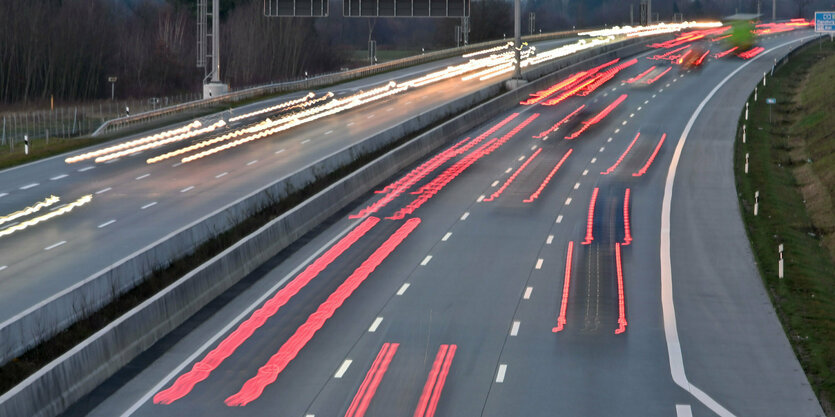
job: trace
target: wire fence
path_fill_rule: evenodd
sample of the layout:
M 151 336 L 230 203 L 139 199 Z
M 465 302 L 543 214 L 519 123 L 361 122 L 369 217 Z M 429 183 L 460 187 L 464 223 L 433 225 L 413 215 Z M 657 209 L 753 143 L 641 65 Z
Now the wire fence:
M 68 138 L 89 135 L 108 120 L 122 118 L 133 114 L 151 112 L 159 109 L 197 100 L 203 98 L 197 93 L 190 93 L 164 97 L 158 97 L 142 100 L 108 100 L 93 104 L 56 107 L 50 110 L 43 110 L 19 112 L 0 112 L 0 146 L 4 147 L 8 146 L 10 151 L 17 145 L 21 144 L 28 135 L 29 140 L 44 139 L 48 144 L 49 138 Z

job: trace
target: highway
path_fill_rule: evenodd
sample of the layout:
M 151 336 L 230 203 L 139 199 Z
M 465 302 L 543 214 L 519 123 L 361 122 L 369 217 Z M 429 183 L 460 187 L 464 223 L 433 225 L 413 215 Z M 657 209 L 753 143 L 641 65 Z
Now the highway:
M 28 207 L 53 195 L 62 200 L 48 209 L 53 210 L 89 194 L 93 200 L 62 216 L 0 238 L 0 327 L 59 293 L 199 219 L 321 158 L 398 124 L 405 120 L 505 77 L 490 80 L 461 82 L 457 78 L 419 88 L 274 135 L 270 138 L 225 152 L 222 156 L 182 165 L 175 160 L 149 165 L 144 160 L 159 153 L 145 152 L 98 164 L 90 160 L 72 164 L 65 163 L 62 155 L 0 172 L 0 213 L 4 215 Z M 338 85 L 329 90 L 317 91 L 320 96 L 331 90 L 339 97 L 392 81 L 409 79 L 467 60 L 455 57 Z M 230 116 L 239 115 L 302 96 L 308 92 L 300 92 L 234 109 Z M 537 47 L 544 51 L 577 40 L 569 38 L 538 43 Z M 169 129 L 167 127 L 110 142 L 115 143 Z M 221 113 L 201 118 L 207 125 L 219 119 Z M 0 232 L 16 226 L 16 222 L 0 224 Z
M 571 96 L 557 105 L 520 105 L 464 135 L 411 170 L 402 172 L 365 197 L 248 278 L 233 294 L 211 305 L 72 408 L 67 415 L 119 416 L 238 415 L 320 416 L 506 416 L 521 415 L 546 416 L 824 416 L 760 283 L 738 211 L 732 172 L 732 145 L 738 116 L 752 88 L 793 43 L 812 34 L 804 30 L 761 39 L 762 54 L 747 61 L 732 58 L 710 59 L 702 70 L 661 72 L 667 64 L 646 59 L 658 51 L 651 50 L 587 96 Z M 656 65 L 642 78 L 653 83 L 626 83 Z M 258 155 L 244 150 L 239 162 Z M 204 175 L 231 168 L 212 166 Z M 553 125 L 571 115 L 557 130 Z

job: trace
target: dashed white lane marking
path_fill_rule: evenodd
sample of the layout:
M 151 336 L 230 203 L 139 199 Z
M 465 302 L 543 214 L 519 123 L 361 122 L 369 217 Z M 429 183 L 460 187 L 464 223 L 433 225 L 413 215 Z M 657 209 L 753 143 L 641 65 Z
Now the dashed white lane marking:
M 444 241 L 448 241 L 448 239 L 452 236 L 452 232 L 447 232 L 442 238 L 441 240 Z
M 68 175 L 66 174 L 63 174 L 50 178 L 51 181 L 54 181 L 62 179 L 68 177 Z
M 629 117 L 632 118 L 634 117 L 635 113 L 631 113 Z
M 342 378 L 347 371 L 353 360 L 349 359 L 345 359 L 341 366 L 338 369 L 334 376 L 334 378 L 338 379 Z
M 523 299 L 528 300 L 530 299 L 533 288 L 534 287 L 527 286 L 523 296 Z
M 664 86 L 668 88 L 670 87 L 670 83 L 668 83 Z
M 396 295 L 401 296 L 404 294 L 409 287 L 410 285 L 410 283 L 404 283 L 397 292 Z
M 590 163 L 592 164 L 596 163 L 597 158 L 595 157 L 591 159 Z
M 386 107 L 386 112 L 389 112 L 393 110 L 393 109 L 392 107 L 388 107 L 387 109 Z
M 367 116 L 367 119 L 371 119 L 371 118 L 375 117 L 375 114 L 370 114 L 372 115 Z
M 535 269 L 539 270 L 540 268 L 541 270 L 544 260 L 541 258 L 539 258 L 536 263 Z
M 622 125 L 626 125 L 628 122 L 629 121 L 625 120 L 622 122 Z
M 0 198 L 4 197 L 8 195 L 8 193 L 0 193 Z
M 584 176 L 586 176 L 587 175 L 589 171 L 588 170 L 584 170 L 582 174 Z
M 645 105 L 649 103 L 649 100 L 645 100 L 644 103 Z
M 548 244 L 548 245 L 552 244 L 554 237 L 554 235 L 549 235 L 547 239 L 546 240 L 546 244 Z
M 616 134 L 620 132 L 620 129 L 618 128 L 614 130 L 615 135 Z
M 466 220 L 469 215 L 469 212 L 465 212 L 461 217 L 460 220 Z
M 323 134 L 328 135 L 334 132 L 333 131 L 333 130 L 329 130 L 327 131 Z
M 189 191 L 195 188 L 194 186 L 190 186 L 180 190 L 181 193 L 184 193 Z
M 25 190 L 33 188 L 41 184 L 37 183 L 32 183 L 27 185 L 26 185 L 19 188 L 21 190 Z
M 117 159 L 114 159 L 104 162 L 106 164 L 111 164 L 116 162 L 120 160 L 120 158 L 115 158 Z
M 573 188 L 576 190 L 580 187 L 580 183 L 579 182 L 575 183 L 575 184 Z
M 108 187 L 106 188 L 95 192 L 96 195 L 99 195 L 107 192 L 113 189 L 111 188 L 113 187 Z
M 178 162 L 174 164 L 173 163 L 172 167 L 176 167 L 175 168 L 180 166 L 181 164 L 182 166 L 182 162 Z M 105 162 L 108 163 L 110 162 Z
M 149 208 L 157 204 L 157 202 L 152 202 L 145 205 L 140 208 L 142 210 Z
M 563 218 L 563 215 L 558 215 L 557 220 L 556 218 L 556 223 L 561 223 Z
M 227 173 L 229 172 L 224 172 L 222 173 L 221 173 L 215 176 L 216 179 L 222 178 L 223 177 L 229 174 Z
M 141 180 L 150 176 L 150 173 L 146 173 L 146 174 L 141 175 L 135 178 L 135 180 Z
M 405 102 L 406 105 L 407 103 L 407 105 L 412 103 L 411 99 L 410 101 Z
M 531 148 L 532 151 L 537 149 L 537 146 L 535 145 L 534 144 Z
M 507 364 L 500 364 L 498 369 L 497 376 L 495 382 L 498 383 L 503 383 L 505 378 L 507 368 Z
M 0 266 L 0 271 L 7 269 L 7 266 L 3 265 L 4 266 Z
M 518 159 L 518 161 L 521 161 L 525 159 L 525 155 L 521 155 Z
M 55 211 L 60 209 L 68 205 L 69 204 L 65 203 L 63 204 L 62 204 L 52 208 L 50 208 L 50 211 Z
M 431 261 L 432 257 L 432 255 L 427 255 L 420 264 L 421 266 L 425 266 L 426 265 Z
M 104 228 L 116 222 L 115 218 L 104 223 L 97 226 L 97 228 Z
M 691 406 L 689 405 L 676 404 L 676 416 L 679 417 L 691 417 L 693 416 Z
M 91 170 L 95 168 L 94 166 L 86 166 L 88 167 L 81 168 L 76 171 L 78 172 L 85 172 Z
M 285 149 L 281 149 L 277 151 L 276 150 L 275 154 L 279 154 L 285 151 Z
M 611 137 L 610 136 L 607 140 L 607 143 L 612 142 L 613 138 Z
M 253 160 L 249 162 L 245 165 L 247 166 L 250 166 L 255 164 L 259 161 L 257 160 Z
M 510 336 L 517 336 L 519 331 L 520 323 L 520 321 L 513 321 L 513 323 L 510 332 Z
M 496 187 L 498 185 L 499 181 L 497 180 L 495 180 L 491 185 L 491 187 Z
M 570 197 L 566 199 L 565 204 L 566 206 L 571 204 L 572 198 Z
M 656 96 L 658 95 L 654 94 L 653 93 L 652 98 L 656 98 Z
M 664 91 L 664 90 L 665 89 L 661 88 L 657 91 L 660 93 Z
M 608 95 L 608 92 L 607 92 L 602 95 L 605 97 L 609 96 Z
M 300 144 L 305 144 L 311 141 L 311 139 L 306 139 L 302 141 L 301 140 Z
M 63 245 L 67 243 L 66 241 L 62 241 L 58 242 L 43 249 L 46 251 L 48 251 Z
M 347 126 L 351 126 L 355 123 L 353 121 L 348 123 L 347 122 Z
M 599 150 L 599 152 L 603 152 L 605 149 L 605 147 L 601 147 Z
M 377 317 L 373 322 L 370 327 L 369 326 L 368 332 L 375 332 L 383 320 L 383 317 Z
M 506 170 L 505 169 L 505 173 L 509 173 L 514 169 L 511 167 Z
M 679 79 L 675 78 L 674 77 L 673 82 L 677 82 L 677 80 Z
M 477 202 L 479 202 L 479 203 L 483 201 L 485 197 L 485 195 L 481 195 L 477 198 Z
M 642 106 L 638 106 L 640 107 L 637 107 L 637 111 L 641 111 L 642 110 Z

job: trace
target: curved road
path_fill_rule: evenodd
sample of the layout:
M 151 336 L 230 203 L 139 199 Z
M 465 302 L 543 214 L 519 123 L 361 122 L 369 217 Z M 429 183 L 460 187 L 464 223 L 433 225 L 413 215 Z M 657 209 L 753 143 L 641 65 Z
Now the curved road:
M 210 306 L 70 410 L 69 415 L 119 416 L 240 415 L 321 416 L 351 415 L 479 416 L 544 415 L 573 416 L 619 415 L 634 416 L 823 416 L 761 284 L 738 213 L 732 171 L 732 142 L 740 109 L 762 74 L 798 39 L 811 35 L 807 31 L 762 39 L 766 51 L 754 60 L 711 60 L 702 71 L 681 73 L 675 68 L 648 87 L 622 83 L 658 63 L 643 59 L 588 97 L 573 97 L 556 106 L 519 106 L 450 143 L 483 135 L 483 141 L 452 156 L 372 216 L 380 221 L 348 217 L 382 198 L 373 193 L 254 274 L 236 296 Z M 628 96 L 611 114 L 572 141 L 562 137 L 624 93 Z M 283 305 L 253 332 L 251 313 L 269 299 Z M 589 110 L 544 139 L 534 137 L 584 103 Z M 529 200 L 570 149 L 570 153 L 535 199 Z M 418 208 L 402 211 L 423 195 L 426 201 Z M 432 181 L 420 194 L 409 193 Z

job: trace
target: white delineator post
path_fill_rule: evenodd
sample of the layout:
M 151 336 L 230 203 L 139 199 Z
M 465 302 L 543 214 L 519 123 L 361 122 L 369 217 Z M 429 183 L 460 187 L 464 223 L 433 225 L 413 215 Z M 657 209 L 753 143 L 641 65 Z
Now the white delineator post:
M 758 205 L 759 191 L 755 191 L 755 202 L 753 212 L 754 216 L 757 216 L 758 214 Z
M 746 102 L 745 119 L 747 121 L 749 117 L 748 118 L 748 113 L 749 103 Z
M 742 142 L 745 143 L 746 143 L 746 125 L 743 125 L 743 129 Z
M 749 153 L 746 153 L 745 158 L 744 173 L 747 174 L 748 174 L 749 160 Z
M 784 248 L 783 244 L 780 244 L 778 248 L 779 255 L 778 266 L 778 278 L 781 278 L 780 279 L 784 278 L 784 269 L 783 248 Z
M 754 98 L 755 103 L 757 100 L 757 93 L 758 87 L 755 87 Z

